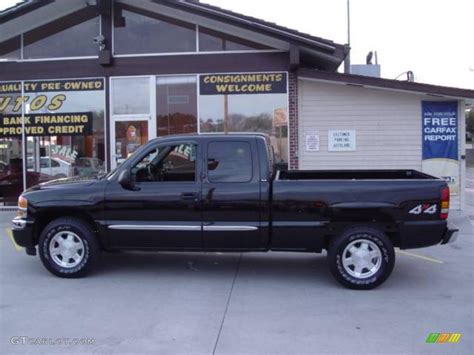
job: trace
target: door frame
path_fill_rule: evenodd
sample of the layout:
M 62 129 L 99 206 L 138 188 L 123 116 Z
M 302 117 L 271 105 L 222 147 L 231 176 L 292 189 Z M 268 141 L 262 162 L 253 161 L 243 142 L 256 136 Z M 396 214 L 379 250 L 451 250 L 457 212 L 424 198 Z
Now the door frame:
M 111 170 L 117 167 L 116 160 L 116 133 L 115 124 L 116 122 L 137 121 L 148 121 L 148 141 L 157 137 L 156 116 L 156 76 L 152 75 L 141 75 L 139 76 L 115 76 L 109 78 L 109 88 L 110 96 L 109 94 L 110 115 L 111 119 L 110 124 L 110 138 L 109 142 L 110 154 L 110 168 Z M 149 104 L 150 110 L 148 113 L 138 114 L 114 114 L 113 107 L 113 80 L 118 79 L 132 79 L 134 78 L 147 78 L 149 81 Z

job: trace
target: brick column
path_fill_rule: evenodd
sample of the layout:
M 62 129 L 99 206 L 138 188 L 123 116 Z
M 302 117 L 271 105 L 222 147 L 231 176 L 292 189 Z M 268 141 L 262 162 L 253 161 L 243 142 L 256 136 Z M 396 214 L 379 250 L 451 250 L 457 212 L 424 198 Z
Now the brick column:
M 298 82 L 296 73 L 290 72 L 288 77 L 289 85 L 289 109 L 288 107 L 289 117 L 289 169 L 292 170 L 298 169 L 299 164 L 298 161 Z

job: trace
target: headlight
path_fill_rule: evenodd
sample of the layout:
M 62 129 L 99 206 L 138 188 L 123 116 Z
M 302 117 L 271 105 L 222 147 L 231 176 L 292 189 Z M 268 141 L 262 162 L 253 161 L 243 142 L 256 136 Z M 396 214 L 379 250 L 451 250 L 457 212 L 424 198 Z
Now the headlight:
M 26 218 L 27 216 L 27 204 L 28 206 L 27 199 L 23 196 L 21 194 L 18 200 L 18 207 L 17 216 L 22 218 Z

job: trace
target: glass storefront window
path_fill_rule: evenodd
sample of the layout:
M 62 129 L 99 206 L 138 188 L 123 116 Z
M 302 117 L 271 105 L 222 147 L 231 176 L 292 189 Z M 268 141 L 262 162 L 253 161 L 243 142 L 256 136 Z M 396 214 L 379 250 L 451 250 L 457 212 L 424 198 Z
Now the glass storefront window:
M 21 36 L 17 36 L 1 43 L 0 44 L 0 61 L 12 60 L 16 60 L 20 59 L 21 53 Z
M 113 114 L 116 115 L 139 114 L 150 114 L 150 81 L 149 77 L 131 77 L 129 78 L 114 78 L 112 81 L 112 97 L 113 101 L 112 106 Z
M 176 76 L 172 77 L 157 77 L 156 82 L 156 98 L 157 120 L 157 136 L 161 136 L 173 134 L 193 133 L 197 132 L 197 83 L 196 76 Z
M 116 7 L 122 16 L 115 15 L 114 24 L 114 54 L 121 54 L 160 53 L 183 52 L 192 52 L 196 51 L 196 37 L 195 26 L 176 20 L 164 17 L 158 14 L 154 14 L 151 17 Z
M 41 81 L 26 81 L 23 85 L 25 95 L 21 96 L 21 82 L 0 83 L 0 172 L 0 197 L 4 205 L 15 204 L 18 196 L 24 189 L 48 180 L 75 176 L 84 177 L 94 176 L 105 171 L 104 108 L 105 102 L 104 81 L 101 77 L 94 79 L 68 79 Z M 22 145 L 22 104 L 25 117 L 25 140 Z M 26 151 L 26 161 L 23 161 L 22 146 Z M 26 186 L 22 183 L 25 175 Z
M 275 151 L 277 163 L 288 163 L 288 98 L 286 86 L 286 73 L 243 74 L 228 74 L 200 75 L 200 101 L 199 105 L 200 115 L 200 132 L 256 132 L 268 134 Z
M 23 53 L 24 59 L 52 58 L 67 57 L 98 56 L 98 45 L 93 42 L 93 38 L 99 35 L 100 31 L 100 21 L 99 17 L 95 17 L 75 25 L 56 32 L 56 28 L 51 28 L 50 33 L 43 31 L 33 31 L 24 35 L 24 46 Z
M 201 27 L 199 29 L 199 51 L 241 51 L 246 50 L 265 49 L 269 49 L 268 47 L 247 41 L 228 35 L 212 30 Z

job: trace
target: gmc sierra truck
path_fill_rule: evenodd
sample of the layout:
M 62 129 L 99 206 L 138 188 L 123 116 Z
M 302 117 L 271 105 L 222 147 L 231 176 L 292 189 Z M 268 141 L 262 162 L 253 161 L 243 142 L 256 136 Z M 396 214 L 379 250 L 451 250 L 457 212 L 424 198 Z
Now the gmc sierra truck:
M 43 265 L 52 273 L 61 277 L 80 277 L 90 271 L 97 262 L 101 251 L 134 250 L 247 252 L 262 251 L 285 251 L 318 253 L 326 250 L 330 272 L 342 285 L 355 289 L 371 289 L 383 283 L 391 273 L 395 262 L 394 246 L 401 249 L 416 248 L 453 242 L 458 231 L 448 226 L 449 190 L 446 181 L 412 170 L 276 171 L 269 138 L 261 134 L 208 134 L 171 136 L 155 139 L 142 146 L 116 169 L 95 179 L 66 178 L 40 184 L 25 191 L 19 198 L 19 209 L 12 226 L 15 241 L 30 255 L 36 255 L 37 248 Z

